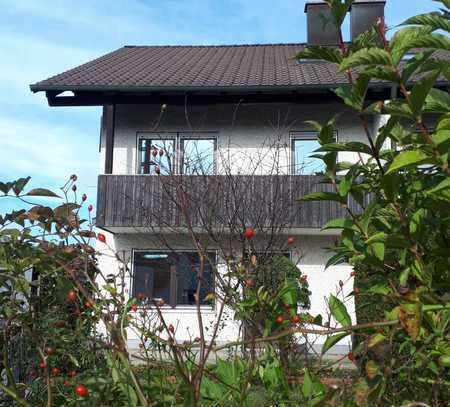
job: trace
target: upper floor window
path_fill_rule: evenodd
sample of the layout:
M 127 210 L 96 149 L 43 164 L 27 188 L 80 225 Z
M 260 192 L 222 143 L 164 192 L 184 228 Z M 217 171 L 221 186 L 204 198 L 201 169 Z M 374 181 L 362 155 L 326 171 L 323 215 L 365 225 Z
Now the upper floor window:
M 321 153 L 314 153 L 321 146 L 317 138 L 317 133 L 309 131 L 300 131 L 298 132 L 291 132 L 292 148 L 291 162 L 292 170 L 292 174 L 297 175 L 321 175 L 327 170 L 324 162 L 318 158 L 312 157 L 310 156 Z
M 136 251 L 134 254 L 134 263 L 133 267 L 134 273 L 133 294 L 136 296 L 141 293 L 146 295 L 151 301 L 157 301 L 163 298 L 166 303 L 173 307 L 180 306 L 192 306 L 196 305 L 195 298 L 197 287 L 200 262 L 198 253 L 194 252 L 172 252 Z M 203 271 L 203 283 L 200 292 L 200 304 L 205 305 L 211 304 L 206 300 L 207 294 L 214 291 L 213 276 L 213 262 L 215 263 L 215 252 L 208 252 Z
M 173 173 L 175 162 L 174 163 L 175 153 L 175 139 L 171 138 L 163 139 L 165 138 L 154 138 L 142 139 L 142 137 L 139 141 L 140 165 L 140 174 L 155 174 L 159 171 L 160 173 L 165 175 Z
M 202 136 L 198 136 L 194 133 L 170 133 L 160 138 L 156 133 L 154 137 L 139 137 L 139 170 L 141 174 L 155 174 L 159 173 L 164 175 L 173 174 L 202 175 L 211 175 L 215 173 L 216 169 L 216 139 L 212 137 Z
M 314 154 L 314 151 L 320 147 L 320 145 L 317 139 L 317 134 L 314 132 L 291 132 L 292 142 L 292 173 L 295 175 L 316 175 L 324 172 L 326 168 L 324 162 L 316 158 L 310 156 Z
M 182 173 L 190 175 L 211 175 L 215 173 L 215 153 L 216 147 L 215 139 L 207 138 L 181 138 L 182 168 Z

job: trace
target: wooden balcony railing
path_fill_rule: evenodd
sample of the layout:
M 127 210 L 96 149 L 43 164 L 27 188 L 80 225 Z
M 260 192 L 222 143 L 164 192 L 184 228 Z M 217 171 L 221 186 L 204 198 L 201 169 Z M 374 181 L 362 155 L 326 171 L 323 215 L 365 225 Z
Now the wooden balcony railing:
M 98 179 L 98 191 L 96 224 L 100 227 L 109 228 L 181 227 L 189 224 L 194 227 L 238 227 L 246 225 L 271 227 L 302 228 L 319 228 L 332 219 L 346 216 L 346 211 L 336 202 L 298 202 L 298 198 L 312 192 L 331 191 L 331 186 L 321 183 L 323 177 L 306 175 L 220 176 L 163 176 L 141 175 L 100 175 Z M 358 204 L 352 201 L 348 203 L 351 208 L 358 209 Z

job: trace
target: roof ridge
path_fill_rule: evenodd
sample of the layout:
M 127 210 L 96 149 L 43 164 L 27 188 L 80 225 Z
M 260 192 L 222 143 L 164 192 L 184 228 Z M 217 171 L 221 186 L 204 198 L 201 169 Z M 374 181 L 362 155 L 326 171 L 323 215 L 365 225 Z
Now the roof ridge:
M 280 46 L 304 46 L 308 45 L 304 42 L 297 43 L 266 43 L 244 44 L 222 44 L 200 45 L 201 44 L 193 45 L 124 45 L 123 48 L 222 48 L 229 47 L 227 48 L 238 47 L 249 47 Z

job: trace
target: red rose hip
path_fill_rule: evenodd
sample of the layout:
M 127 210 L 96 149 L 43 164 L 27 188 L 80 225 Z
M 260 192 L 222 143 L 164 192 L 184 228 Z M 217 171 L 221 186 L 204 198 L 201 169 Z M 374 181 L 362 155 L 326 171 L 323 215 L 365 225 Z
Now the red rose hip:
M 74 290 L 70 290 L 67 295 L 67 300 L 70 302 L 75 302 L 77 298 L 77 294 Z
M 299 315 L 295 315 L 291 317 L 291 322 L 295 324 L 298 324 L 300 321 L 300 319 Z
M 252 279 L 246 279 L 244 282 L 246 287 L 250 288 L 255 286 L 255 281 Z
M 82 384 L 78 384 L 75 388 L 75 390 L 74 390 L 77 395 L 81 397 L 87 397 L 89 393 L 87 388 L 86 386 Z
M 243 234 L 246 239 L 250 239 L 254 237 L 256 233 L 254 229 L 252 228 L 246 228 Z

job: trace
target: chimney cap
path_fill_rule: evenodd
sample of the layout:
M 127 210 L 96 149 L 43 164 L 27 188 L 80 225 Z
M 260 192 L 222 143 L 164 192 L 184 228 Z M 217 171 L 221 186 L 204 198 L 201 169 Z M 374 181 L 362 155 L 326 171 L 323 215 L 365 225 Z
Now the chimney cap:
M 304 8 L 304 12 L 307 13 L 307 10 L 308 6 L 315 6 L 319 5 L 320 6 L 327 6 L 327 2 L 326 4 L 323 0 L 310 0 L 306 2 Z
M 386 4 L 386 0 L 354 0 L 352 5 L 359 4 L 380 4 L 378 3 Z M 310 0 L 305 3 L 304 11 L 306 14 L 308 6 L 313 5 L 313 6 L 322 5 L 327 5 L 327 3 L 322 0 Z
M 378 5 L 382 4 L 384 5 L 386 4 L 386 0 L 354 0 L 352 6 L 359 5 L 369 5 L 373 4 L 374 5 Z M 351 6 L 350 9 L 351 11 Z

